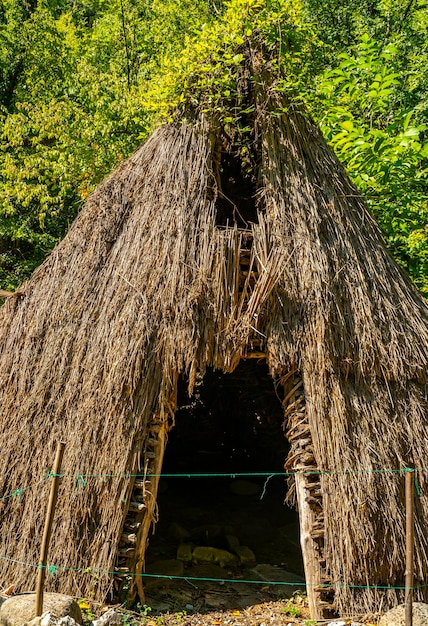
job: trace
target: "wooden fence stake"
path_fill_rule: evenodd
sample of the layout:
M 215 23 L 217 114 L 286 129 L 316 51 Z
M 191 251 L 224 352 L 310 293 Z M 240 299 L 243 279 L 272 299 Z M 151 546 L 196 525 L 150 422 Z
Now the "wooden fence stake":
M 405 583 L 405 626 L 413 626 L 413 595 L 414 573 L 414 487 L 415 473 L 413 469 L 407 471 L 405 477 L 406 520 L 406 560 Z
M 41 616 L 43 608 L 43 598 L 44 584 L 46 572 L 47 558 L 55 511 L 55 507 L 56 503 L 59 484 L 59 475 L 65 446 L 65 442 L 58 442 L 57 446 L 56 455 L 52 472 L 54 476 L 52 481 L 48 506 L 46 516 L 40 556 L 36 590 L 36 609 L 35 616 Z

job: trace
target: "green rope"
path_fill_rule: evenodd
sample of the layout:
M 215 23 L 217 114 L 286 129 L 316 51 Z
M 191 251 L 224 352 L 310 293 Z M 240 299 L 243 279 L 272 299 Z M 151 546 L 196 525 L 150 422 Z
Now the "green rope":
M 329 589 L 333 587 L 339 589 L 343 588 L 367 590 L 393 590 L 404 591 L 407 589 L 417 590 L 423 588 L 428 587 L 428 584 L 419 584 L 412 587 L 388 585 L 358 585 L 346 583 L 314 583 L 311 585 L 305 582 L 300 581 L 274 581 L 243 579 L 235 579 L 206 577 L 184 576 L 144 573 L 139 574 L 135 573 L 128 573 L 112 570 L 113 571 L 99 569 L 63 567 L 56 565 L 35 565 L 0 555 L 0 559 L 16 564 L 38 569 L 46 569 L 49 574 L 56 574 L 61 571 L 66 572 L 74 572 L 84 574 L 105 574 L 111 576 L 153 578 L 171 580 L 182 580 L 188 582 L 213 582 L 222 584 L 226 583 L 231 584 L 247 584 L 300 587 L 316 586 L 316 587 Z
M 417 472 L 427 472 L 428 468 L 416 468 L 414 469 L 405 467 L 398 469 L 371 469 L 349 470 L 327 470 L 264 472 L 208 473 L 175 473 L 131 474 L 130 473 L 122 474 L 106 473 L 108 474 L 68 474 L 66 473 L 56 474 L 49 470 L 45 470 L 43 478 L 40 482 L 34 484 L 19 488 L 8 494 L 0 497 L 0 501 L 22 496 L 23 492 L 33 488 L 44 484 L 48 479 L 56 477 L 61 478 L 73 478 L 76 482 L 76 489 L 87 487 L 87 481 L 90 479 L 100 478 L 104 480 L 108 478 L 121 478 L 125 479 L 138 478 L 227 478 L 235 479 L 238 478 L 267 478 L 264 482 L 262 497 L 265 495 L 267 484 L 272 478 L 280 476 L 284 478 L 297 475 L 312 476 L 322 475 L 327 476 L 339 476 L 369 474 L 404 474 L 411 471 L 415 473 L 415 489 L 418 496 L 421 496 L 422 492 L 420 485 L 417 478 Z
M 78 489 L 81 487 L 86 487 L 87 483 L 83 476 L 84 475 L 79 474 L 77 477 L 76 484 L 76 489 Z
M 401 474 L 407 471 L 424 472 L 428 472 L 428 468 L 417 468 L 413 469 L 407 468 L 392 469 L 368 469 L 346 470 L 310 470 L 286 471 L 274 472 L 270 471 L 266 472 L 202 473 L 161 473 L 133 474 L 129 473 L 121 474 L 112 473 L 100 474 L 69 474 L 65 473 L 55 475 L 62 478 L 74 478 L 78 479 L 99 478 L 161 478 L 159 477 L 168 478 L 228 478 L 271 477 L 281 476 L 284 477 L 300 475 L 308 476 L 321 475 L 331 476 L 338 475 L 381 474 Z
M 1 497 L 0 498 L 0 502 L 3 501 L 16 497 L 20 498 L 24 492 L 34 488 L 43 485 L 45 482 L 45 478 L 37 483 L 31 484 L 27 486 L 18 488 L 14 491 L 8 494 Z
M 417 472 L 415 470 L 415 477 L 414 475 L 415 484 L 415 488 L 417 496 L 420 497 L 422 493 L 421 487 L 420 487 L 417 476 Z

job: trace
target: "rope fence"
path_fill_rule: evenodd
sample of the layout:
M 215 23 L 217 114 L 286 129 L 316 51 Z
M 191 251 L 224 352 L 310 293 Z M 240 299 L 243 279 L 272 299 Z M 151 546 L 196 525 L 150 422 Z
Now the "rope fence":
M 408 472 L 413 472 L 415 477 L 415 488 L 418 495 L 423 494 L 417 479 L 417 473 L 428 472 L 428 468 L 409 468 L 405 467 L 398 469 L 370 469 L 348 470 L 311 470 L 271 472 L 251 472 L 217 473 L 158 473 L 134 474 L 130 473 L 120 474 L 116 473 L 94 474 L 90 473 L 86 474 L 56 473 L 46 470 L 44 476 L 39 482 L 18 488 L 9 494 L 0 497 L 0 502 L 15 497 L 20 497 L 26 491 L 43 485 L 51 478 L 67 478 L 74 479 L 76 488 L 77 489 L 86 487 L 88 480 L 96 478 L 102 479 L 115 478 L 129 479 L 134 478 L 138 479 L 161 478 L 229 478 L 233 479 L 242 478 L 266 478 L 265 487 L 268 481 L 272 478 L 281 476 L 285 478 L 298 475 L 309 476 L 339 476 L 369 474 L 404 474 Z
M 201 577 L 146 573 L 124 573 L 119 571 L 111 570 L 105 570 L 79 567 L 70 567 L 55 565 L 48 565 L 44 566 L 37 564 L 21 561 L 0 555 L 0 559 L 14 564 L 28 567 L 36 570 L 45 569 L 47 574 L 54 575 L 61 571 L 66 572 L 74 572 L 89 575 L 96 575 L 103 574 L 131 578 L 142 578 L 174 580 L 182 580 L 191 584 L 194 582 L 214 582 L 220 584 L 252 584 L 264 586 L 302 587 L 306 588 L 311 585 L 304 581 L 271 581 L 263 580 Z M 334 583 L 314 583 L 313 587 L 329 589 L 333 587 L 338 589 L 347 588 L 351 589 L 404 591 L 410 588 L 403 585 L 359 585 L 340 582 Z M 423 589 L 428 587 L 428 583 L 413 585 L 410 589 L 415 590 Z
M 272 478 L 280 476 L 284 478 L 297 475 L 320 475 L 331 476 L 367 474 L 380 474 L 385 473 L 399 475 L 414 474 L 415 491 L 420 497 L 421 491 L 417 478 L 418 473 L 427 472 L 428 468 L 412 468 L 404 467 L 399 469 L 395 468 L 348 470 L 325 470 L 265 472 L 189 473 L 134 474 L 130 473 L 122 474 L 113 473 L 99 474 L 84 474 L 58 473 L 46 470 L 42 479 L 35 483 L 21 487 L 6 495 L 0 497 L 0 502 L 16 497 L 21 498 L 26 491 L 45 485 L 49 479 L 74 479 L 76 490 L 87 487 L 89 479 L 124 478 L 122 479 L 159 477 L 168 478 L 265 478 L 261 499 L 264 496 L 268 483 Z M 268 586 L 301 587 L 307 588 L 310 584 L 304 581 L 278 581 L 217 578 L 145 573 L 139 573 L 103 570 L 86 567 L 68 567 L 52 564 L 48 565 L 31 563 L 14 559 L 4 555 L 0 555 L 0 559 L 7 562 L 41 571 L 52 576 L 60 572 L 74 572 L 82 574 L 97 575 L 101 574 L 125 577 L 176 580 L 181 580 L 193 584 L 197 582 L 215 582 L 219 584 L 250 584 Z M 335 589 L 345 588 L 367 590 L 387 590 L 402 591 L 417 590 L 428 587 L 428 584 L 404 585 L 358 585 L 341 582 L 324 584 L 316 583 L 317 588 Z

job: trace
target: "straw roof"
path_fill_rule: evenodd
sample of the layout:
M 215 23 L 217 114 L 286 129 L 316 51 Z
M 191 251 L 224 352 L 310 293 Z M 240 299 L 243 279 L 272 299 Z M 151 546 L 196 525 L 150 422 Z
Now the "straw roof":
M 33 586 L 31 564 L 37 563 L 49 482 L 42 479 L 52 462 L 57 440 L 66 441 L 57 517 L 49 560 L 60 568 L 48 578 L 48 587 L 84 596 L 94 589 L 99 599 L 109 590 L 123 518 L 121 499 L 127 483 L 126 474 L 135 470 L 150 421 L 161 414 L 172 393 L 177 373 L 188 373 L 190 382 L 208 366 L 232 372 L 255 328 L 263 337 L 271 375 L 297 368 L 303 377 L 306 406 L 319 468 L 333 473 L 322 476 L 326 530 L 326 557 L 339 609 L 372 610 L 383 594 L 385 606 L 395 600 L 395 593 L 351 588 L 346 585 L 402 584 L 404 576 L 404 498 L 401 482 L 395 474 L 369 471 L 426 465 L 428 454 L 427 368 L 428 360 L 428 310 L 425 303 L 389 255 L 377 227 L 355 187 L 305 111 L 271 91 L 258 100 L 252 121 L 258 221 L 249 225 L 253 235 L 252 254 L 260 275 L 244 312 L 237 285 L 237 264 L 242 233 L 235 225 L 216 226 L 216 200 L 218 196 L 218 147 L 225 135 L 224 127 L 202 114 L 160 128 L 92 194 L 65 238 L 14 297 L 9 297 L 0 311 L 1 494 L 8 494 L 35 484 L 23 494 L 0 501 L 2 520 L 0 543 L 0 558 L 1 582 L 11 581 L 19 588 Z M 428 509 L 426 473 L 418 476 L 422 492 L 417 504 L 417 540 L 416 579 L 426 581 L 428 557 Z M 99 570 L 99 574 L 82 574 L 77 568 Z

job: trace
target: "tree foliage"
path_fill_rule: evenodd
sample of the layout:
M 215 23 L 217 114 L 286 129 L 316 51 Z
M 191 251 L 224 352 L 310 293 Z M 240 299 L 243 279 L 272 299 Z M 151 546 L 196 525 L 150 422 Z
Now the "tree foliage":
M 395 70 L 395 59 L 399 52 L 395 45 L 383 46 L 365 34 L 353 52 L 339 54 L 339 65 L 334 69 L 326 71 L 318 79 L 318 92 L 323 102 L 323 114 L 320 118 L 321 128 L 369 204 L 382 229 L 393 255 L 408 272 L 420 289 L 428 295 L 428 142 L 426 138 L 427 124 L 422 123 L 418 106 L 409 109 L 396 105 L 397 94 L 403 91 L 404 76 Z
M 246 110 L 238 107 L 239 75 L 246 36 L 259 39 L 282 78 L 275 87 L 305 101 L 359 188 L 366 197 L 384 233 L 393 254 L 422 290 L 428 294 L 427 189 L 427 105 L 428 79 L 426 69 L 428 19 L 424 0 L 364 0 L 357 4 L 343 0 L 111 0 L 0 0 L 0 273 L 0 286 L 12 289 L 33 270 L 60 239 L 93 187 L 144 139 L 155 124 L 179 111 L 183 102 L 193 101 L 245 133 Z
M 141 105 L 141 96 L 150 81 L 154 80 L 165 55 L 178 55 L 186 38 L 215 16 L 212 4 L 205 0 L 177 0 L 173 2 L 134 0 L 90 0 L 85 4 L 64 2 L 60 0 L 25 2 L 21 0 L 3 0 L 0 15 L 0 196 L 0 282 L 7 289 L 16 286 L 40 263 L 64 233 L 85 199 L 102 178 L 135 149 L 151 128 L 154 111 Z

